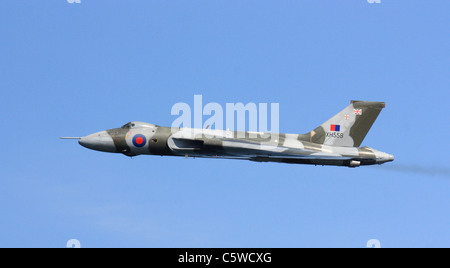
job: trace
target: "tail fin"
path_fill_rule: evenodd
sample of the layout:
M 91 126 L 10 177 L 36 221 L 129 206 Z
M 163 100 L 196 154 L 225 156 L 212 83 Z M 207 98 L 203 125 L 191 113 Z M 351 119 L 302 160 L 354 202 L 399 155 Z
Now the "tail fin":
M 311 142 L 325 145 L 338 146 L 359 147 L 381 111 L 385 106 L 385 102 L 353 101 L 352 100 L 350 105 L 317 128 L 308 134 Z

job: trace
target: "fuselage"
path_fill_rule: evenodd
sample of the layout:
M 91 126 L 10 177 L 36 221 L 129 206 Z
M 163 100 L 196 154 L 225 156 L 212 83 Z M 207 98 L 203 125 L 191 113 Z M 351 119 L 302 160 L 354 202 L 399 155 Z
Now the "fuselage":
M 380 164 L 391 161 L 395 158 L 391 155 L 368 147 L 352 147 L 323 145 L 312 142 L 310 136 L 303 134 L 265 133 L 204 129 L 178 128 L 163 127 L 143 122 L 131 122 L 121 127 L 99 132 L 80 138 L 78 143 L 87 148 L 99 151 L 124 154 L 128 156 L 147 155 L 175 156 L 212 158 L 238 159 L 262 162 L 274 162 L 304 164 L 345 166 L 354 167 L 362 165 Z

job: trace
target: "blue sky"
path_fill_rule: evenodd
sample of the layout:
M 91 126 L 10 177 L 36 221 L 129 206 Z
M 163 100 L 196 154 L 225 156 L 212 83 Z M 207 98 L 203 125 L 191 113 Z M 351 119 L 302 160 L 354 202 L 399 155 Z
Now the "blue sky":
M 82 0 L 82 4 L 69 4 L 66 0 L 28 1 L 0 1 L 0 106 L 2 110 L 0 202 L 0 247 L 64 247 L 69 239 L 79 239 L 82 247 L 364 247 L 369 239 L 379 239 L 382 247 L 450 247 L 450 170 L 448 158 L 449 144 L 450 26 L 449 1 L 382 0 L 382 4 L 369 4 L 364 0 L 342 1 L 122 1 Z M 170 114 L 171 106 L 178 102 L 193 104 L 194 94 L 202 94 L 204 102 L 280 103 L 280 132 L 305 133 L 319 125 L 348 105 L 351 99 L 386 101 L 386 106 L 362 144 L 396 155 L 396 161 L 383 166 L 358 168 L 322 167 L 226 160 L 189 159 L 170 157 L 142 156 L 131 159 L 124 156 L 86 150 L 73 141 L 59 140 L 59 136 L 81 136 L 136 120 L 169 126 L 176 117 Z

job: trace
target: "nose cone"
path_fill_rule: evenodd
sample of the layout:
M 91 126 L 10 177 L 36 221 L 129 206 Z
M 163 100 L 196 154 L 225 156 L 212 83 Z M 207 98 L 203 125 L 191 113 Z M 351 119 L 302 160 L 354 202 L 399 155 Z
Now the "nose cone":
M 94 150 L 106 152 L 116 152 L 116 149 L 112 138 L 106 131 L 102 131 L 80 138 L 79 143 L 81 145 L 84 147 Z

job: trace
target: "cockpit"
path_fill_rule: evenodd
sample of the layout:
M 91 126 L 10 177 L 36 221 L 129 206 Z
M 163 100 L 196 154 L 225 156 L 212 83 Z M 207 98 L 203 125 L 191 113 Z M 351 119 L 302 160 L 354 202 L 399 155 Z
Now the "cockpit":
M 123 129 L 143 128 L 152 128 L 157 127 L 156 125 L 148 123 L 142 122 L 133 121 L 126 124 L 121 127 Z

